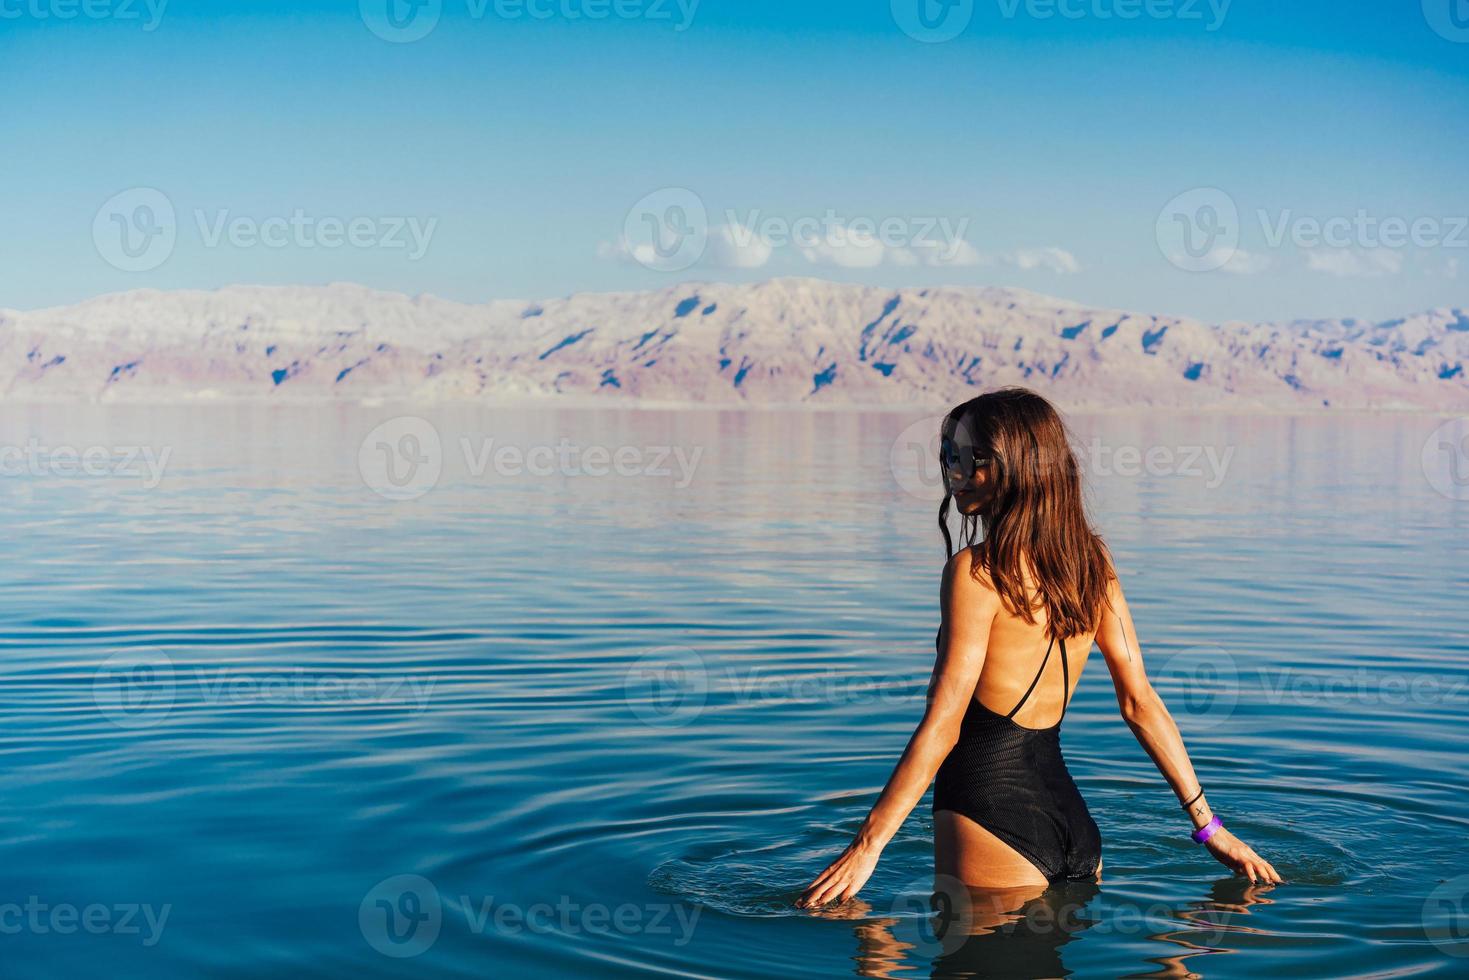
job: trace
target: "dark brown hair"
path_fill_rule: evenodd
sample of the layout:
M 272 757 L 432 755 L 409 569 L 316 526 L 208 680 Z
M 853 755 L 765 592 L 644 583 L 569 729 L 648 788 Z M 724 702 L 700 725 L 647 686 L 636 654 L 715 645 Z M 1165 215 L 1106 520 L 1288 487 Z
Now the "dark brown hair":
M 1048 400 L 1024 388 L 1005 388 L 976 397 L 954 408 L 944 419 L 942 435 L 992 460 L 992 493 L 979 514 L 961 517 L 961 547 L 976 547 L 976 575 L 981 568 L 989 576 L 1006 610 L 1032 624 L 1037 610 L 1045 609 L 1050 634 L 1062 638 L 1093 632 L 1099 627 L 1113 570 L 1106 546 L 1090 525 L 1085 508 L 1079 466 L 1060 416 Z M 955 551 L 947 520 L 952 498 L 946 493 L 937 517 L 949 558 Z M 1032 587 L 1027 589 L 1026 574 L 1032 577 Z

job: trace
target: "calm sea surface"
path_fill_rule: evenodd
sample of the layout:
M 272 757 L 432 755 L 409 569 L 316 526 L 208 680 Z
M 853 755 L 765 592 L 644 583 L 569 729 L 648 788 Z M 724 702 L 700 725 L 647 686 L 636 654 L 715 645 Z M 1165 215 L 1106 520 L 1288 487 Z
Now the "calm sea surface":
M 6 559 L 0 567 L 0 968 L 5 977 L 971 976 L 1445 977 L 1469 974 L 1469 605 L 1469 464 L 1459 430 L 1426 418 L 1072 418 L 1098 524 L 1113 546 L 1156 683 L 1174 710 L 1215 808 L 1292 881 L 1277 890 L 1250 890 L 1190 843 L 1179 807 L 1121 721 L 1101 657 L 1089 664 L 1064 730 L 1064 750 L 1105 837 L 1105 883 L 1055 891 L 1016 910 L 977 907 L 932 917 L 928 800 L 889 848 L 859 903 L 821 916 L 794 911 L 790 900 L 850 838 L 918 720 L 932 655 L 941 554 L 931 468 L 915 465 L 922 415 L 386 408 L 210 409 L 7 409 L 0 426 Z

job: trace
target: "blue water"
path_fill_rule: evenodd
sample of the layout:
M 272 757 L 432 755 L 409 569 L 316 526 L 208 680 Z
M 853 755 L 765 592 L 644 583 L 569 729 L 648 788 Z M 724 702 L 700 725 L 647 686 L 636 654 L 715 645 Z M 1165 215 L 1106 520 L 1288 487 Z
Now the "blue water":
M 1468 495 L 1425 474 L 1422 450 L 1440 420 L 1420 418 L 1074 418 L 1098 523 L 1113 545 L 1156 682 L 1175 712 L 1215 808 L 1292 881 L 1272 891 L 1247 888 L 1189 843 L 1176 803 L 1118 717 L 1103 662 L 1093 657 L 1066 723 L 1063 746 L 1106 840 L 1103 885 L 1055 891 L 1018 909 L 971 908 L 959 933 L 927 914 L 932 865 L 925 800 L 855 904 L 816 916 L 789 903 L 855 830 L 919 716 L 932 653 L 940 553 L 929 474 L 909 463 L 917 414 L 809 414 L 595 410 L 8 408 L 0 444 L 50 456 L 44 464 L 5 464 L 6 560 L 0 568 L 0 973 L 7 977 L 528 976 L 1464 976 L 1469 969 L 1466 722 L 1469 718 Z M 550 465 L 477 464 L 507 446 L 565 453 Z M 78 473 L 64 447 L 114 452 L 106 472 Z M 159 479 L 122 462 L 132 446 L 166 459 Z M 625 451 L 623 472 L 602 473 L 591 447 Z M 1134 448 L 1153 464 L 1118 464 Z

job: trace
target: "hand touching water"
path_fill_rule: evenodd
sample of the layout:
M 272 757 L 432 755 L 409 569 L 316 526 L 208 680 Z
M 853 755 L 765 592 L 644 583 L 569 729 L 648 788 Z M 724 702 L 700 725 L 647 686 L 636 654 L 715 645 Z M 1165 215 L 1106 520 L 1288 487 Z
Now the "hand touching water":
M 1226 829 L 1221 828 L 1210 837 L 1205 846 L 1218 861 L 1235 872 L 1247 876 L 1252 883 L 1278 884 L 1285 883 L 1274 867 L 1262 858 L 1249 846 L 1237 838 Z
M 825 869 L 805 891 L 795 905 L 804 908 L 816 908 L 833 901 L 844 901 L 855 896 L 867 882 L 875 870 L 880 854 L 854 841 L 845 850 L 840 857 Z

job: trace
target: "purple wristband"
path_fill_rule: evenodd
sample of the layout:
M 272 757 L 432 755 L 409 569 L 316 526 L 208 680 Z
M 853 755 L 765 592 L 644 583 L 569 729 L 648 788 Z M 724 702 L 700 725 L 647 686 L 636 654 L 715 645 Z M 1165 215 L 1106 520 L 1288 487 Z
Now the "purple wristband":
M 1205 843 L 1220 830 L 1223 829 L 1223 823 L 1216 814 L 1208 824 L 1192 833 L 1191 836 L 1196 843 L 1203 844 Z

